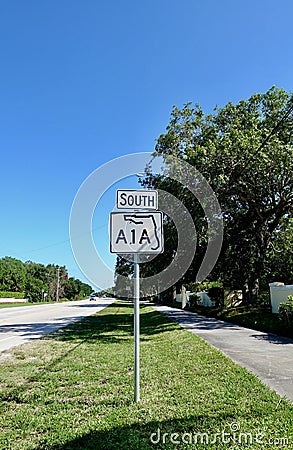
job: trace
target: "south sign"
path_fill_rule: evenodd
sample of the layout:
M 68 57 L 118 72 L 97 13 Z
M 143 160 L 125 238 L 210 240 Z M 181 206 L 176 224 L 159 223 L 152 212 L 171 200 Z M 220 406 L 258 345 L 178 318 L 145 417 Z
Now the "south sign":
M 117 190 L 117 194 L 116 205 L 117 209 L 121 209 L 148 210 L 158 210 L 158 195 L 157 191 L 153 190 Z

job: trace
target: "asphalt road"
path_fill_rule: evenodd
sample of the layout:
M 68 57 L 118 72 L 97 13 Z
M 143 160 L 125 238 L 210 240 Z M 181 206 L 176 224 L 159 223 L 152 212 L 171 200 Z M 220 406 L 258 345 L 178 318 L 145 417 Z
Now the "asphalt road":
M 94 301 L 85 300 L 63 303 L 16 307 L 6 308 L 0 309 L 0 352 L 41 337 L 49 333 L 87 316 L 94 314 L 114 302 L 116 300 L 107 298 Z
M 246 368 L 251 372 L 258 376 L 264 383 L 281 395 L 293 402 L 293 340 L 277 336 L 269 333 L 265 333 L 246 328 L 230 323 L 211 318 L 207 318 L 197 314 L 165 306 L 153 306 L 156 310 L 165 314 L 171 319 L 177 322 L 189 331 L 202 338 L 225 354 L 238 364 Z

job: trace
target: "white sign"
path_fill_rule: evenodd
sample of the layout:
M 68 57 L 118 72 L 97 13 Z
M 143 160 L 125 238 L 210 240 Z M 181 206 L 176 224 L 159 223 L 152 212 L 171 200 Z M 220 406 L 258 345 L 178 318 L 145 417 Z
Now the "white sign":
M 163 250 L 163 237 L 162 212 L 133 212 L 129 213 L 125 212 L 113 212 L 110 216 L 110 249 L 111 253 L 125 254 L 136 253 L 144 253 L 148 254 L 155 253 L 161 253 Z
M 117 190 L 117 198 L 116 205 L 117 209 L 132 209 L 153 210 L 158 210 L 158 192 L 154 190 Z

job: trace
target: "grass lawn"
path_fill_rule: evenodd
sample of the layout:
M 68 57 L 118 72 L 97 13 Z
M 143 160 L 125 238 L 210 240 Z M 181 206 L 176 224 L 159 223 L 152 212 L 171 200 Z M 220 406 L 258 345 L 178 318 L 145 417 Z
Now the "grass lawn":
M 33 302 L 13 303 L 0 303 L 0 309 L 3 308 L 7 308 L 23 306 L 30 306 L 41 305 L 52 304 L 56 302 L 51 301 L 53 302 Z
M 279 314 L 272 313 L 265 308 L 257 307 L 250 307 L 240 306 L 233 308 L 221 308 L 197 306 L 189 310 L 208 316 L 218 318 L 218 319 L 234 323 L 242 326 L 260 331 L 277 334 L 278 335 L 293 338 L 293 328 L 286 322 L 280 319 Z
M 1 419 L 0 428 L 0 449 L 51 450 L 128 449 L 132 450 L 157 449 L 263 449 L 276 448 L 293 449 L 293 406 L 263 385 L 256 377 L 237 365 L 203 341 L 147 306 L 141 306 L 141 401 L 138 405 L 133 402 L 133 306 L 125 303 L 116 303 L 96 314 L 44 338 L 0 354 Z
M 29 304 L 28 302 L 24 302 L 22 303 L 0 303 L 0 309 L 2 308 L 6 308 L 22 306 L 29 306 L 33 304 L 34 303 Z

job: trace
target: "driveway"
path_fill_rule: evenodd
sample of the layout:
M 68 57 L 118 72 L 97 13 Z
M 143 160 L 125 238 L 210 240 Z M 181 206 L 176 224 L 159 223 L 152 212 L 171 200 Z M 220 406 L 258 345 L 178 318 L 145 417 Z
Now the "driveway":
M 34 339 L 39 338 L 49 333 L 76 321 L 80 320 L 85 317 L 93 314 L 108 306 L 116 300 L 105 298 L 95 301 L 83 300 L 79 301 L 51 304 L 5 308 L 0 309 L 0 352 L 4 351 Z
M 282 396 L 287 397 L 292 403 L 293 399 L 293 341 L 289 339 L 245 328 L 237 325 L 211 318 L 207 318 L 198 314 L 169 307 L 157 305 L 152 305 L 154 309 L 166 315 L 194 334 L 202 338 L 237 363 L 256 375 L 268 386 Z

